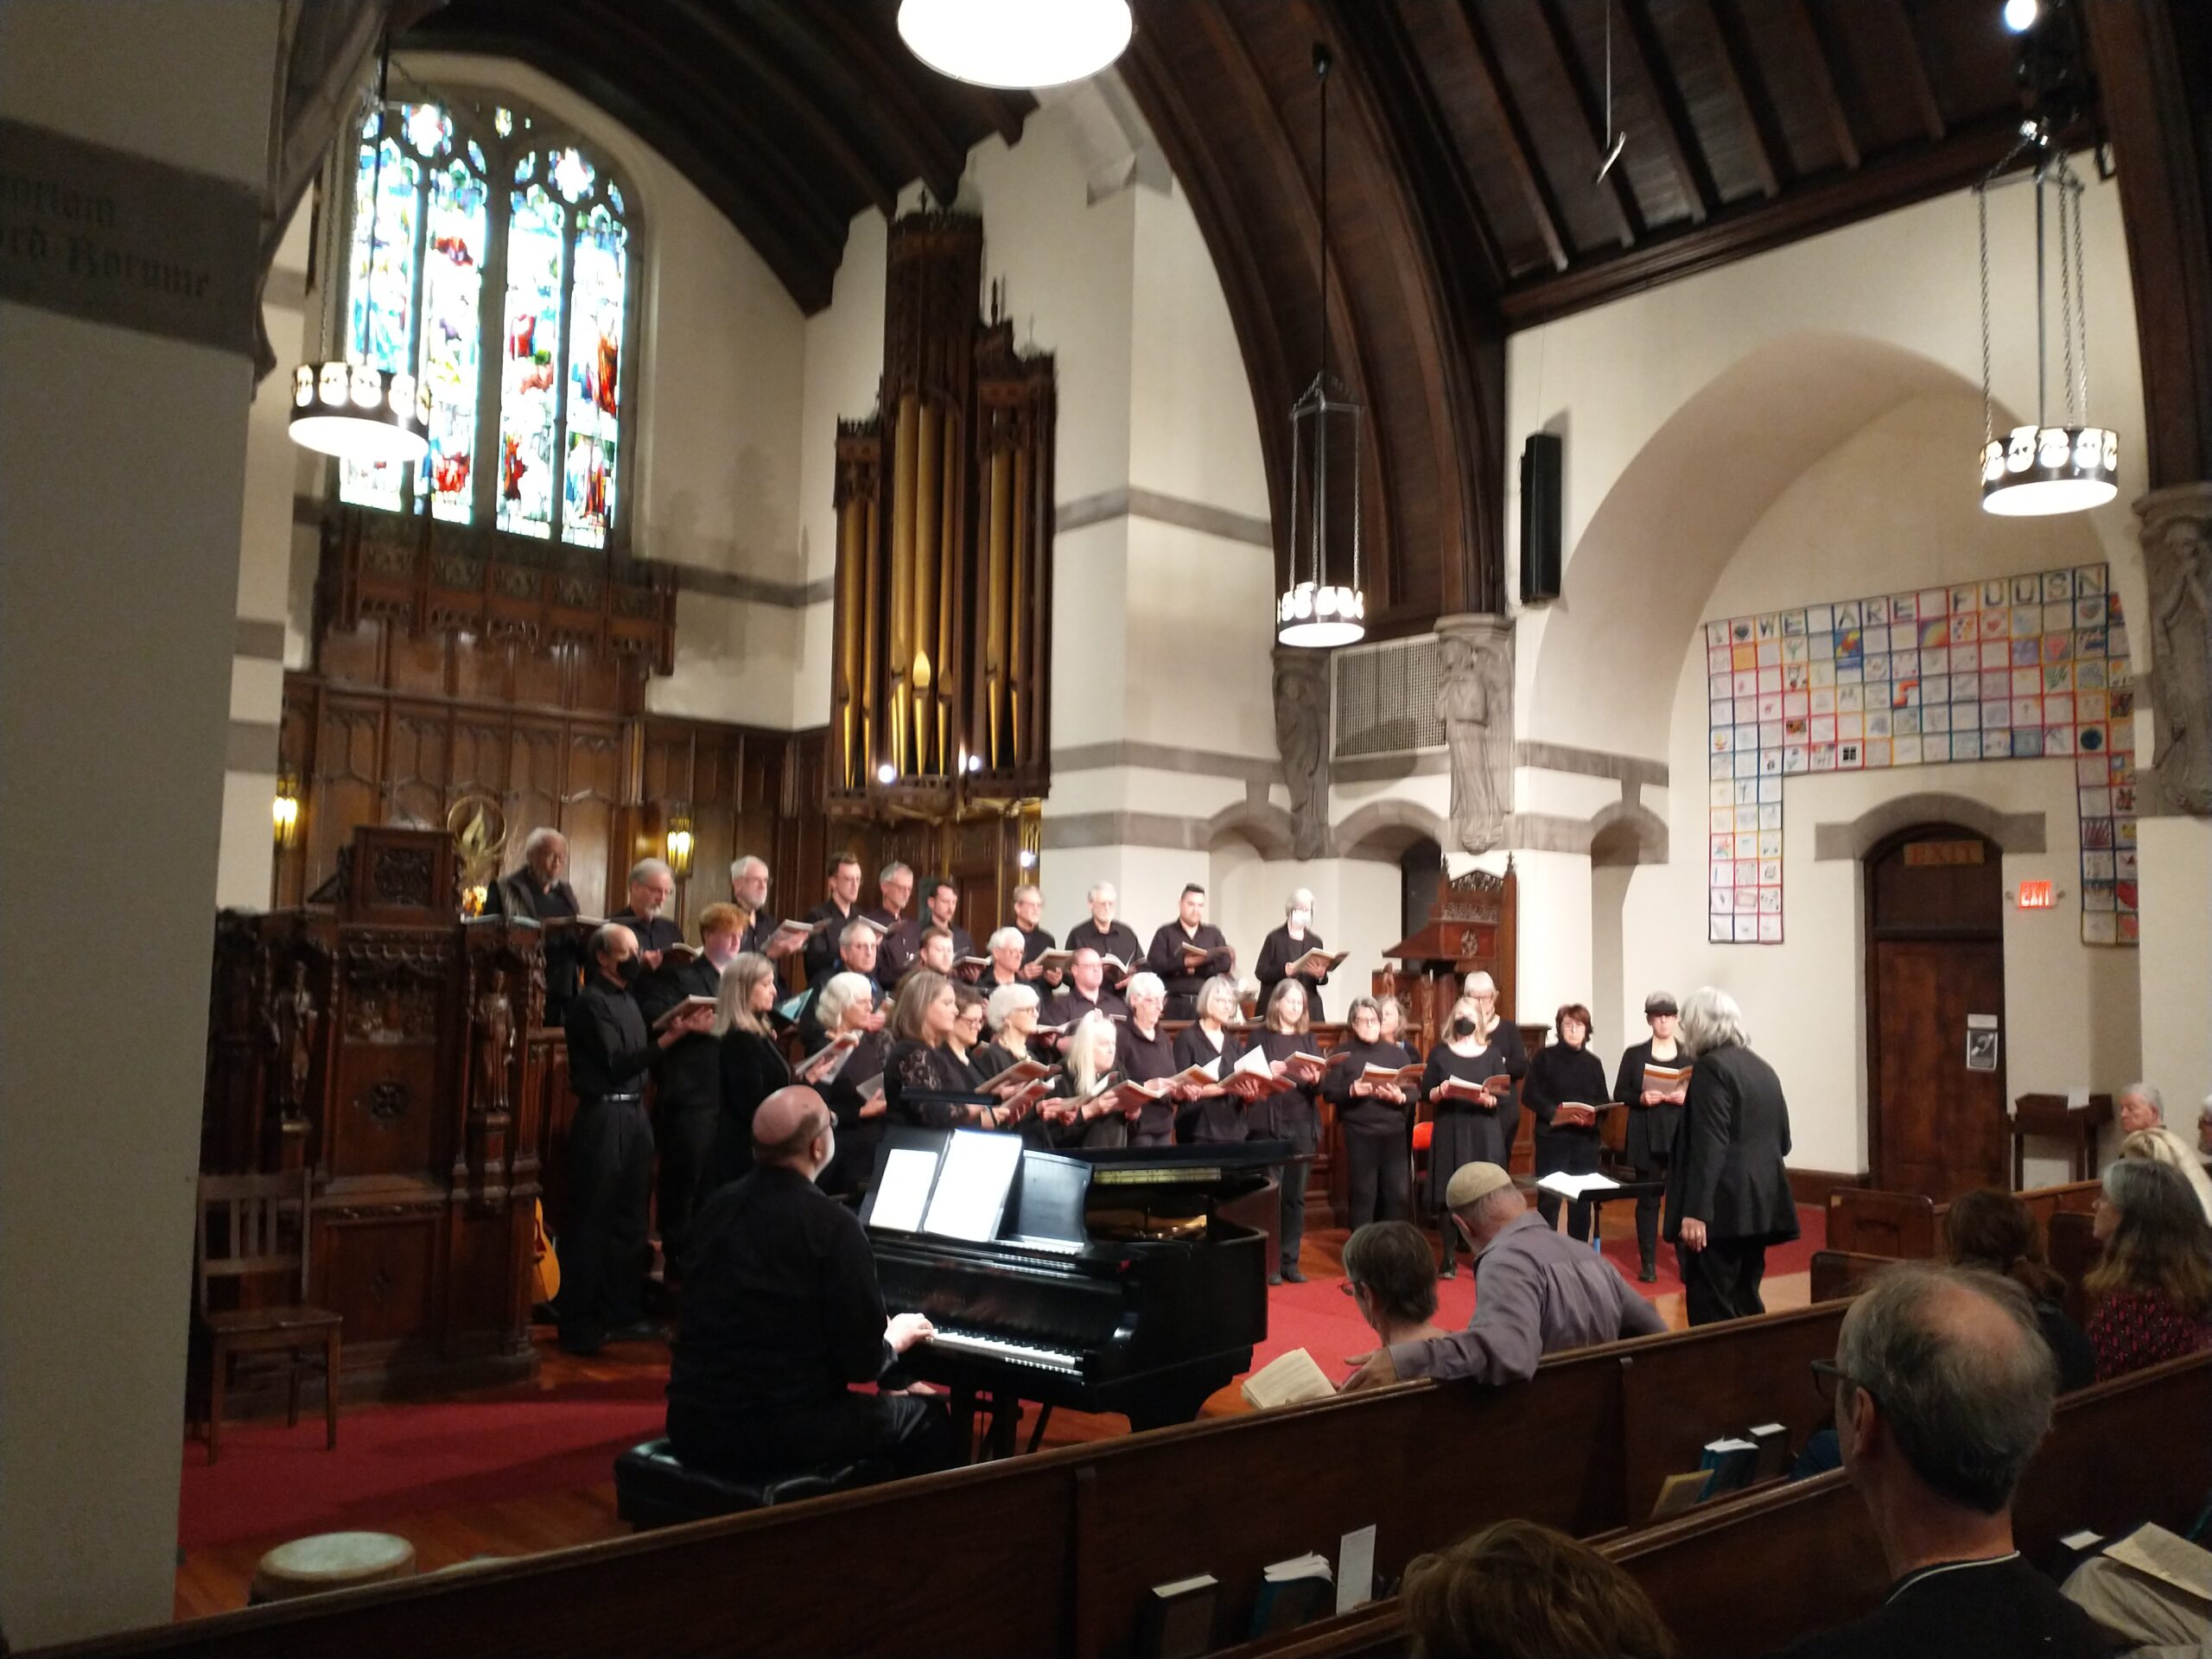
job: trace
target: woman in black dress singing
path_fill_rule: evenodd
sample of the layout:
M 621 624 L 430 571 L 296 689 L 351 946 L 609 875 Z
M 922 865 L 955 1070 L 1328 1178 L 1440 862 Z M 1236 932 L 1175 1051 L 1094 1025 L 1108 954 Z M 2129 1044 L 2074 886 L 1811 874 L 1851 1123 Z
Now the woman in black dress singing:
M 826 1079 L 815 1085 L 836 1122 L 836 1153 L 817 1184 L 834 1197 L 858 1192 L 872 1183 L 878 1147 L 885 1127 L 887 1109 L 882 1085 L 891 1039 L 875 1007 L 875 988 L 868 976 L 848 969 L 833 975 L 823 988 L 813 1011 L 829 1037 L 849 1033 L 857 1041 Z
M 1291 975 L 1290 969 L 1310 951 L 1325 950 L 1324 939 L 1311 928 L 1314 897 L 1310 891 L 1300 887 L 1290 894 L 1286 908 L 1286 922 L 1267 935 L 1253 970 L 1263 1001 L 1271 996 L 1274 987 L 1288 977 L 1298 977 L 1306 990 L 1309 1020 L 1326 1019 L 1319 989 L 1330 977 L 1326 969 L 1313 975 Z
M 1090 1147 L 1116 1147 L 1128 1145 L 1131 1116 L 1111 1099 L 1115 1084 L 1121 1080 L 1115 1065 L 1122 1032 L 1108 1014 L 1096 1010 L 1082 1019 L 1070 1034 L 1063 1072 L 1053 1079 L 1052 1095 L 1039 1106 L 1039 1116 L 1054 1145 Z
M 1296 1086 L 1272 1095 L 1248 1119 L 1255 1137 L 1287 1141 L 1294 1155 L 1309 1156 L 1318 1149 L 1319 1129 L 1313 1089 L 1321 1076 L 1310 1064 L 1296 1060 L 1297 1054 L 1313 1052 L 1306 990 L 1301 981 L 1290 977 L 1277 983 L 1268 1001 L 1261 1030 L 1249 1034 L 1246 1042 L 1266 1056 L 1273 1073 Z M 1269 1281 L 1306 1281 L 1299 1263 L 1305 1220 L 1307 1163 L 1292 1162 L 1275 1167 L 1279 1187 L 1279 1261 Z
M 1173 1040 L 1160 1028 L 1166 996 L 1164 982 L 1154 972 L 1143 971 L 1130 978 L 1125 992 L 1129 1011 L 1126 1022 L 1119 1026 L 1120 1038 L 1115 1067 L 1128 1080 L 1147 1082 L 1174 1075 Z M 1139 1119 L 1131 1123 L 1128 1145 L 1172 1145 L 1179 1103 L 1193 1091 L 1188 1090 L 1143 1104 Z
M 1245 1096 L 1228 1084 L 1229 1073 L 1238 1056 L 1238 1045 L 1230 1028 L 1239 1021 L 1240 1009 L 1235 981 L 1225 976 L 1216 976 L 1201 985 L 1195 1000 L 1196 1017 L 1174 1039 L 1173 1058 L 1177 1074 L 1194 1065 L 1212 1067 L 1216 1081 L 1188 1086 L 1177 1109 L 1177 1138 L 1179 1142 L 1240 1142 L 1249 1137 Z
M 1351 1224 L 1355 1230 L 1374 1220 L 1405 1220 L 1410 1214 L 1410 1122 L 1416 1093 L 1409 1085 L 1365 1077 L 1368 1066 L 1401 1070 L 1412 1063 L 1403 1046 L 1383 1037 L 1382 1008 L 1376 998 L 1362 995 L 1351 1003 L 1347 1014 L 1351 1039 L 1335 1057 L 1322 1092 L 1334 1105 L 1345 1146 Z
M 1625 1161 L 1643 1179 L 1663 1180 L 1687 1094 L 1691 1058 L 1677 1039 L 1678 1007 L 1671 994 L 1656 990 L 1645 998 L 1644 1013 L 1651 1033 L 1648 1040 L 1626 1048 L 1619 1062 L 1611 1097 L 1630 1108 L 1623 1154 Z M 1656 1282 L 1656 1255 L 1662 1202 L 1656 1195 L 1637 1199 L 1635 1212 L 1642 1283 Z M 1683 1073 L 1666 1088 L 1653 1088 L 1648 1072 L 1651 1067 Z
M 707 1185 L 709 1193 L 748 1173 L 753 1166 L 751 1130 L 753 1116 L 763 1099 L 791 1081 L 791 1074 L 771 1023 L 778 991 L 772 963 L 759 952 L 744 952 L 734 958 L 719 982 L 714 1031 L 720 1039 L 720 1108 Z
M 1537 1122 L 1535 1138 L 1535 1170 L 1539 1178 L 1550 1173 L 1586 1174 L 1597 1172 L 1600 1137 L 1594 1109 L 1610 1100 L 1602 1064 L 1588 1048 L 1591 1017 L 1586 1006 L 1570 1003 L 1558 1009 L 1554 1028 L 1559 1040 L 1540 1051 L 1529 1065 L 1523 1096 Z M 1586 1198 L 1567 1201 L 1569 1237 L 1586 1243 L 1591 1236 L 1593 1210 Z M 1538 1206 L 1547 1225 L 1556 1227 L 1561 1200 L 1557 1195 L 1539 1190 Z M 1592 1109 L 1588 1122 L 1567 1120 L 1567 1109 L 1577 1106 Z
M 901 981 L 890 1028 L 893 1040 L 886 1063 L 884 1096 L 890 1122 L 939 1128 L 1011 1128 L 1016 1124 L 1020 1112 L 978 1092 L 972 1068 L 951 1049 L 950 1040 L 960 1010 L 953 982 L 933 970 L 918 967 L 909 970 Z
M 1442 1040 L 1431 1046 L 1424 1069 L 1421 1096 L 1430 1103 L 1433 1124 L 1428 1169 L 1427 1208 L 1435 1219 L 1441 1251 L 1440 1277 L 1453 1278 L 1461 1242 L 1444 1198 L 1452 1174 L 1464 1163 L 1486 1162 L 1510 1168 L 1512 1122 L 1518 1112 L 1510 1113 L 1511 1064 L 1522 1053 L 1517 1031 L 1491 1014 L 1491 1032 L 1483 1033 L 1484 1009 L 1479 999 L 1467 995 L 1455 1003 Z M 1504 1090 L 1493 1094 L 1483 1086 L 1498 1076 L 1510 1079 Z M 1506 1036 L 1512 1039 L 1510 1055 L 1503 1046 Z

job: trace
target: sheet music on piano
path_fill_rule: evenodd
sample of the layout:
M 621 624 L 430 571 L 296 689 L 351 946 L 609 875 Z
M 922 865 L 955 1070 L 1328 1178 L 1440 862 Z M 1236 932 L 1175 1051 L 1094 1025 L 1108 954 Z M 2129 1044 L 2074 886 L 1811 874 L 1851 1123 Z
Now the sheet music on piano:
M 877 1181 L 869 1224 L 900 1232 L 912 1232 L 920 1230 L 939 1160 L 931 1153 L 912 1147 L 889 1147 Z
M 925 1234 L 978 1243 L 988 1242 L 996 1236 L 1024 1148 L 1018 1136 L 986 1131 L 955 1130 L 950 1138 L 920 1230 Z

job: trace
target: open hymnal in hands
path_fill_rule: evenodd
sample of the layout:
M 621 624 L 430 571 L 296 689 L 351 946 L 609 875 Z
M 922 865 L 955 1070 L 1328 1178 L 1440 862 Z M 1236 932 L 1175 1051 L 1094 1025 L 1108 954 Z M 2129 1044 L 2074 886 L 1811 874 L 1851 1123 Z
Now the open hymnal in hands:
M 1288 965 L 1285 972 L 1290 976 L 1316 979 L 1325 977 L 1348 959 L 1349 952 L 1331 953 L 1323 949 L 1317 948 L 1310 950 Z
M 1421 1065 L 1411 1065 L 1402 1067 L 1371 1065 L 1363 1067 L 1360 1080 L 1378 1087 L 1389 1086 L 1418 1086 L 1425 1070 Z
M 1434 1101 L 1461 1103 L 1494 1110 L 1496 1106 L 1495 1099 L 1486 1093 L 1481 1083 L 1456 1077 L 1448 1077 L 1433 1091 L 1432 1097 Z
M 703 953 L 701 948 L 683 941 L 677 941 L 659 948 L 664 963 L 687 963 L 698 959 Z
M 1071 966 L 1075 952 L 1067 949 L 1052 948 L 1040 952 L 1033 960 L 1035 964 L 1046 973 L 1061 972 Z
M 1059 1068 L 1032 1058 L 1021 1058 L 983 1081 L 981 1086 L 983 1092 L 991 1092 L 1006 1084 L 1026 1084 L 1048 1077 Z
M 1510 1075 L 1500 1073 L 1490 1077 L 1484 1079 L 1482 1085 L 1484 1089 L 1494 1096 L 1503 1096 L 1510 1091 L 1513 1086 L 1513 1081 Z
M 1692 1070 L 1689 1066 L 1672 1067 L 1646 1063 L 1642 1087 L 1643 1092 L 1655 1092 L 1668 1097 L 1677 1096 L 1684 1091 Z
M 1166 1080 L 1168 1086 L 1204 1085 L 1216 1083 L 1220 1080 L 1220 1060 L 1218 1056 L 1215 1060 L 1186 1067 Z
M 992 958 L 988 955 L 972 955 L 961 957 L 957 963 L 957 968 L 964 971 L 980 972 L 989 969 L 993 964 Z
M 653 1029 L 658 1032 L 665 1030 L 678 1021 L 693 1016 L 702 1011 L 712 1012 L 716 1007 L 716 998 L 710 996 L 695 995 L 688 996 L 663 1012 L 654 1021 Z
M 1551 1122 L 1554 1128 L 1590 1128 L 1596 1124 L 1598 1118 L 1598 1108 L 1581 1103 L 1560 1103 L 1554 1106 Z
M 826 925 L 827 922 L 813 924 L 797 918 L 787 918 L 780 922 L 767 943 L 785 947 L 807 940 Z
M 1106 983 L 1118 987 L 1124 983 L 1133 972 L 1131 964 L 1117 956 L 1103 952 L 1099 958 Z
M 1240 1390 L 1247 1403 L 1258 1410 L 1308 1401 L 1332 1398 L 1338 1390 L 1306 1347 L 1299 1347 L 1286 1352 L 1246 1378 Z
M 830 1038 L 822 1049 L 800 1062 L 793 1074 L 802 1079 L 817 1082 L 827 1081 L 841 1069 L 844 1060 L 857 1046 L 861 1036 L 859 1031 L 841 1031 Z

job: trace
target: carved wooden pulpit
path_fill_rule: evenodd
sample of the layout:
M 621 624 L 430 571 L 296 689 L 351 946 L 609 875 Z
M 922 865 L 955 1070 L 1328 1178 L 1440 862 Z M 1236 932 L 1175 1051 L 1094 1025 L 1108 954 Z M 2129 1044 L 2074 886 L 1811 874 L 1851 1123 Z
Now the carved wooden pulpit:
M 1377 971 L 1373 979 L 1376 995 L 1397 996 L 1408 1009 L 1408 1026 L 1424 1053 L 1443 1033 L 1465 975 L 1487 970 L 1498 987 L 1498 1013 L 1505 1020 L 1516 1019 L 1516 966 L 1517 957 L 1517 879 L 1510 858 L 1503 876 L 1476 869 L 1441 885 L 1427 924 L 1382 953 L 1400 965 Z

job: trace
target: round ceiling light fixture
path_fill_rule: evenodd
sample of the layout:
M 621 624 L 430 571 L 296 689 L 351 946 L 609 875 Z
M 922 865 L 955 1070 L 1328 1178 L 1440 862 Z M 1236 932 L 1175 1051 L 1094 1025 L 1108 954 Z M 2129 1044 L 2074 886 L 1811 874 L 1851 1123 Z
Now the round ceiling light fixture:
M 1002 89 L 1040 89 L 1084 79 L 1112 65 L 1127 48 L 1134 29 L 1129 0 L 900 0 L 897 27 L 905 43 L 922 62 L 944 74 L 969 83 Z

